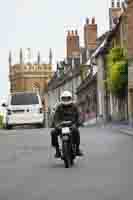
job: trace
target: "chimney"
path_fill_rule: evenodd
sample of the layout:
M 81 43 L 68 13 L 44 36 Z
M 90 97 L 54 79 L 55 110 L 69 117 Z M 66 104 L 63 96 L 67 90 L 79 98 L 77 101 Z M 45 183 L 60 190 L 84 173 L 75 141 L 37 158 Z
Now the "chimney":
M 114 26 L 115 28 L 115 24 L 116 26 L 118 20 L 122 13 L 121 3 L 120 0 L 111 0 L 111 8 L 109 8 L 109 17 L 110 23 L 109 21 L 110 27 L 110 29 L 111 31 Z
M 117 8 L 120 8 L 120 0 L 117 0 Z
M 89 18 L 86 18 L 86 24 L 89 24 Z
M 75 35 L 77 36 L 78 35 L 78 31 L 76 29 L 75 31 Z
M 93 16 L 92 20 L 92 24 L 95 24 L 95 18 Z
M 115 6 L 115 4 L 114 0 L 112 0 L 112 8 L 116 7 Z
M 86 19 L 86 24 L 84 26 L 84 40 L 85 48 L 88 49 L 95 49 L 96 47 L 97 42 L 96 44 L 97 34 L 97 24 L 95 22 L 95 17 L 93 17 L 91 21 L 91 23 L 89 23 L 89 18 Z
M 73 30 L 70 32 L 69 30 L 68 32 L 66 40 L 67 54 L 67 58 L 71 58 L 77 56 L 81 55 L 80 54 L 80 50 L 79 37 L 78 32 L 76 29 L 75 31 Z

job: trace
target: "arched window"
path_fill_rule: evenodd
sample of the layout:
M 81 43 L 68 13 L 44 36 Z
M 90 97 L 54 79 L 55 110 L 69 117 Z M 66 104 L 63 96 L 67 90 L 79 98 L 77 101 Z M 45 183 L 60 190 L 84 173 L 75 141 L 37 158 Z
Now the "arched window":
M 36 82 L 33 84 L 33 91 L 41 93 L 40 92 L 40 84 Z

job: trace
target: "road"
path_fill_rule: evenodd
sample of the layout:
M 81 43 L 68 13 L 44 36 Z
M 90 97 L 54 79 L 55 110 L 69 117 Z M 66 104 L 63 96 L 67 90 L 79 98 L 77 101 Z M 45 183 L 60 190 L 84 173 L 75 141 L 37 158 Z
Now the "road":
M 121 134 L 113 130 L 105 128 L 97 128 L 85 128 L 81 129 L 81 147 L 84 152 L 84 156 L 77 159 L 73 168 L 65 169 L 62 161 L 53 159 L 54 150 L 50 146 L 49 129 L 16 129 L 8 131 L 4 130 L 0 130 L 0 200 L 75 200 L 133 200 L 133 137 Z

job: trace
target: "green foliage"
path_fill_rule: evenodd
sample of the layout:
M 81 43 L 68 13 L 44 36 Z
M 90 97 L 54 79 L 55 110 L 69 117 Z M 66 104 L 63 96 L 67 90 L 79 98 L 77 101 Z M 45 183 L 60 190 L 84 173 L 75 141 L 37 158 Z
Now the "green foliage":
M 59 73 L 61 78 L 64 78 L 64 68 L 60 69 Z
M 123 96 L 125 94 L 125 90 L 127 86 L 128 82 L 128 64 L 127 59 L 125 54 L 124 56 L 124 49 L 118 47 L 116 48 L 112 48 L 109 53 L 107 57 L 107 84 L 108 88 L 114 95 L 119 96 Z
M 4 116 L 0 115 L 0 128 L 3 128 L 4 124 L 3 123 L 3 117 Z
M 80 76 L 82 81 L 87 77 L 88 67 L 87 65 L 82 65 L 84 64 L 80 65 Z

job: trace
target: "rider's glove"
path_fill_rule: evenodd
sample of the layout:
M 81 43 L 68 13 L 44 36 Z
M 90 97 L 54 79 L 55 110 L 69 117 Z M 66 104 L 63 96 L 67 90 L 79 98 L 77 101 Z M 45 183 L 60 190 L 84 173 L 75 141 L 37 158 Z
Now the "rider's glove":
M 77 128 L 75 124 L 73 124 L 72 127 L 72 129 L 76 129 Z

